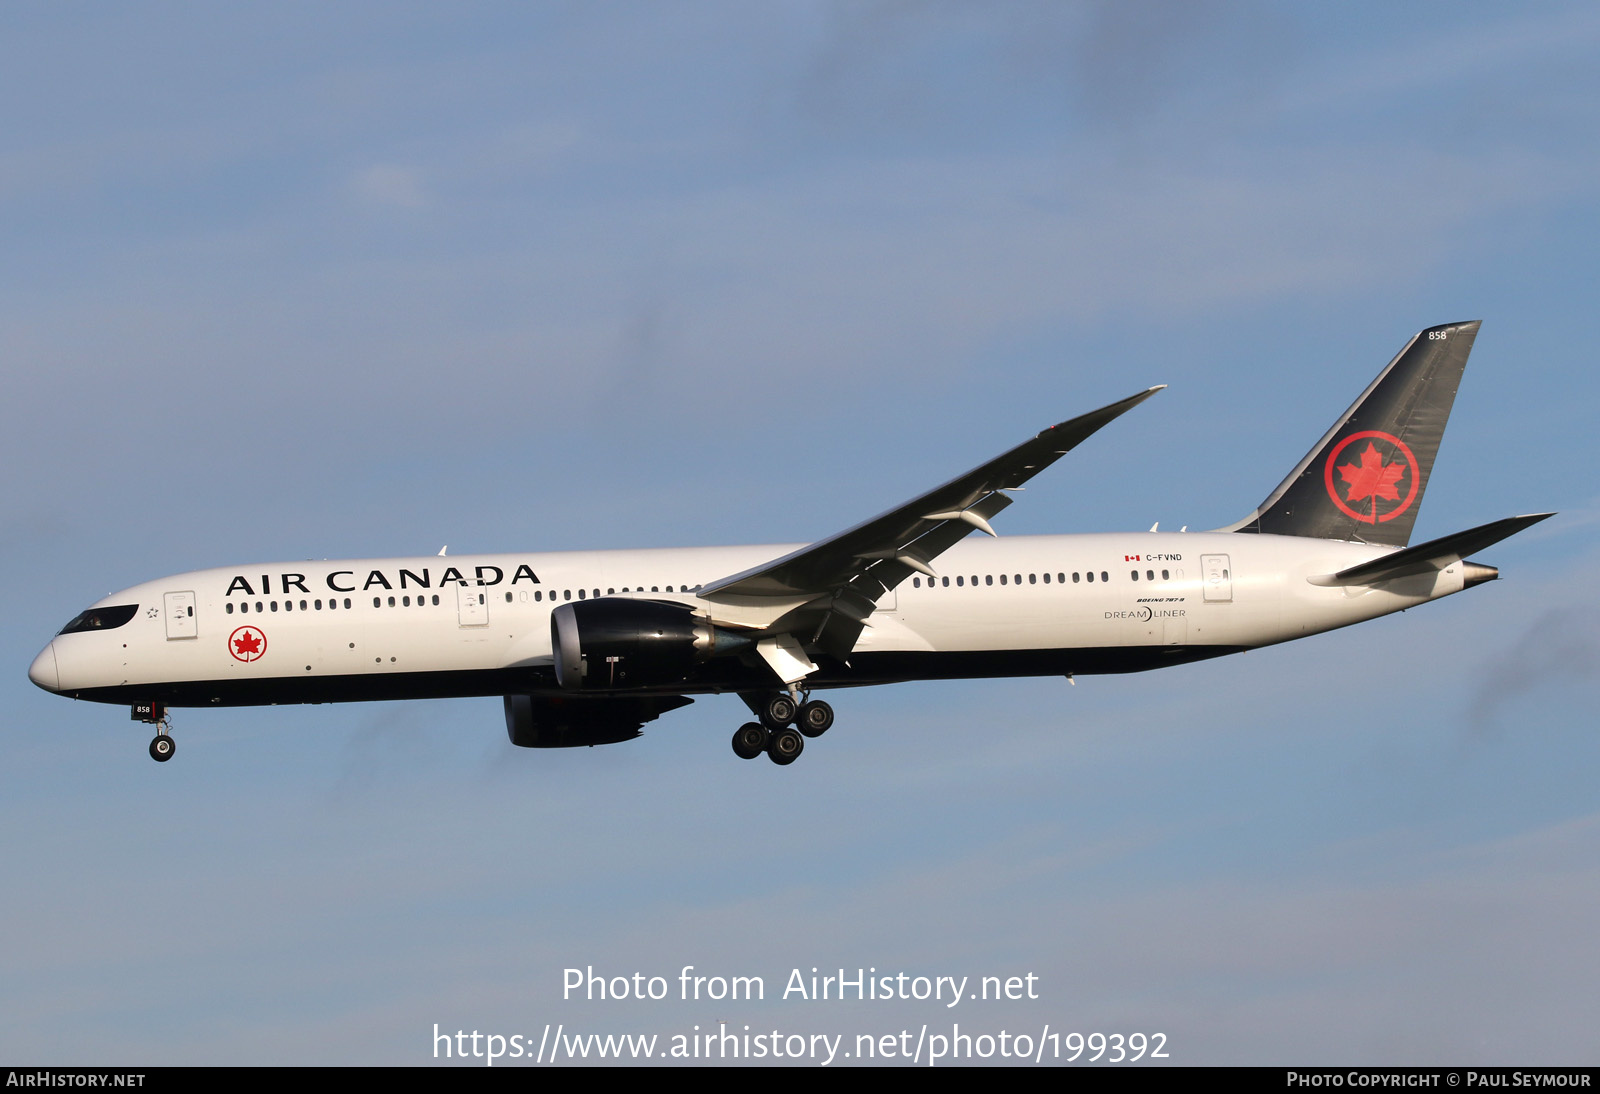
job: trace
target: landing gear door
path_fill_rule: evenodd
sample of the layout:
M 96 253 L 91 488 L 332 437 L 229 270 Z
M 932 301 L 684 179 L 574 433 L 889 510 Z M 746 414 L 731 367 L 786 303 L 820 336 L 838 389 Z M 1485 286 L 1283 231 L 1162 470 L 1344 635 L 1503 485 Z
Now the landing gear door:
M 195 607 L 197 599 L 192 591 L 170 592 L 164 595 L 164 605 L 166 624 L 166 635 L 169 640 L 197 638 L 198 633 Z
M 1231 568 L 1228 554 L 1200 555 L 1203 580 L 1203 600 L 1209 602 L 1228 602 L 1232 601 L 1231 576 Z
M 487 604 L 487 593 L 484 587 L 461 583 L 458 587 L 458 611 L 459 625 L 463 627 L 474 626 L 485 626 L 489 623 Z

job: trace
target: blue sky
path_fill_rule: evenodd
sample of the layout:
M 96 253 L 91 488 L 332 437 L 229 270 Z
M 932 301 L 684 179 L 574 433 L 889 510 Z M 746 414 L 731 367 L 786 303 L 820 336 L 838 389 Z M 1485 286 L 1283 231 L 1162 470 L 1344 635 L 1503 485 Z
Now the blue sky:
M 672 1034 L 724 1019 L 798 1032 L 890 1033 L 909 1026 L 1166 1032 L 1176 1063 L 1592 1063 L 1600 816 L 1596 811 L 1596 383 L 1589 332 L 1600 229 L 1600 15 L 1590 6 L 949 3 L 936 3 L 140 6 L 13 5 L 0 14 L 0 358 L 9 422 L 0 435 L 0 559 L 8 576 L 0 914 L 0 1058 L 41 1063 L 427 1062 L 433 1026 L 528 1034 L 543 1026 Z M 124 710 L 57 700 L 27 683 L 26 664 L 61 623 L 107 591 L 184 569 L 272 559 L 813 540 L 886 508 L 1060 420 L 1159 382 L 1171 387 L 1044 474 L 1003 518 L 1002 534 L 1225 525 L 1260 500 L 1414 330 L 1472 317 L 1485 320 L 1417 528 L 1424 538 L 1530 510 L 1562 514 L 1484 555 L 1506 579 L 1435 606 L 1290 646 L 1141 677 L 906 685 L 838 696 L 839 725 L 788 770 L 731 757 L 737 700 L 704 698 L 625 746 L 542 753 L 508 745 L 497 700 L 176 713 L 180 757 L 159 767 Z M 773 1001 L 791 967 L 1037 976 L 1041 999 L 979 1011 Z M 674 976 L 683 965 L 768 980 L 763 1005 L 563 1002 L 563 968 Z

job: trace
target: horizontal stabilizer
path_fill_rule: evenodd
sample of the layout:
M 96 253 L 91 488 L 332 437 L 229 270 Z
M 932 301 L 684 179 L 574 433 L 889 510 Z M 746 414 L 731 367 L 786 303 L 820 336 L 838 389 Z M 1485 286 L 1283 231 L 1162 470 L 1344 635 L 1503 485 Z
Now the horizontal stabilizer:
M 1309 579 L 1312 584 L 1322 586 L 1368 585 L 1445 568 L 1463 560 L 1467 555 L 1486 548 L 1556 514 L 1540 513 L 1507 518 L 1401 550 L 1333 574 L 1317 576 Z

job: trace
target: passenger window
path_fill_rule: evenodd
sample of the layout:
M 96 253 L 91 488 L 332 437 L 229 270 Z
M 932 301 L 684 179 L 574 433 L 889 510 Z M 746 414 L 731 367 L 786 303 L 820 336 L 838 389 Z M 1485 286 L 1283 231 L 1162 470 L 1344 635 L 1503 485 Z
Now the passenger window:
M 1007 584 L 1007 575 L 1003 574 L 1000 577 L 1000 584 L 1003 586 Z
M 351 602 L 350 598 L 345 598 L 343 602 L 343 608 L 347 609 L 351 608 Z
M 1101 582 L 1109 582 L 1109 576 L 1107 572 L 1101 571 Z
M 505 595 L 506 602 L 510 604 L 513 600 L 513 595 L 509 590 Z
M 1146 571 L 1146 579 L 1153 581 L 1154 579 L 1154 571 Z
M 270 602 L 270 607 L 272 612 L 278 612 L 278 602 L 274 600 Z
M 1139 574 L 1137 570 L 1134 570 L 1130 572 L 1131 580 L 1137 582 L 1139 579 Z
M 381 599 L 377 597 L 373 597 L 373 607 L 377 608 L 381 607 Z
M 1092 583 L 1095 579 L 1094 572 L 1087 572 L 1086 577 L 1088 582 Z
M 941 579 L 942 587 L 949 587 L 950 583 L 950 578 L 947 576 Z
M 993 575 L 985 575 L 985 583 L 988 587 L 993 585 Z
M 956 584 L 959 588 L 964 585 L 964 577 L 958 575 L 955 580 L 956 580 Z
M 1163 581 L 1171 580 L 1170 579 L 1168 570 L 1165 569 L 1161 571 Z
M 1030 585 L 1037 583 L 1037 575 L 1030 573 L 1028 576 L 1028 581 Z
M 232 602 L 228 602 L 225 607 L 226 614 L 233 614 L 235 609 Z
M 435 607 L 440 603 L 438 595 L 434 594 L 431 598 L 432 603 Z

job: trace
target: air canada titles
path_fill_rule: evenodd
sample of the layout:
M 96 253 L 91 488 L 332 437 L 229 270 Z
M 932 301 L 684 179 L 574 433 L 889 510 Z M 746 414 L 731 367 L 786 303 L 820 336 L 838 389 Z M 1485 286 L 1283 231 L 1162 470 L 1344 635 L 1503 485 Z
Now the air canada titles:
M 514 586 L 521 581 L 539 585 L 541 581 L 528 564 L 519 564 L 507 580 L 505 568 L 494 565 L 472 566 L 470 575 L 453 565 L 436 574 L 427 566 L 389 571 L 371 568 L 363 577 L 359 571 L 343 569 L 310 576 L 304 573 L 287 573 L 233 576 L 224 595 L 239 593 L 247 596 L 313 592 L 323 590 L 345 593 L 381 588 L 386 590 L 423 589 L 464 585 L 491 586 L 503 583 Z M 308 581 L 318 589 L 308 589 Z

